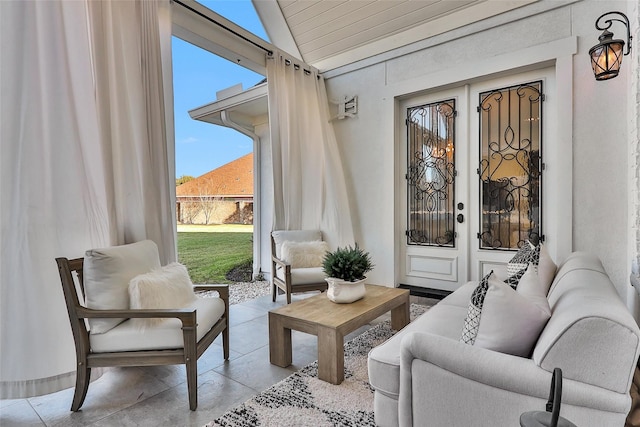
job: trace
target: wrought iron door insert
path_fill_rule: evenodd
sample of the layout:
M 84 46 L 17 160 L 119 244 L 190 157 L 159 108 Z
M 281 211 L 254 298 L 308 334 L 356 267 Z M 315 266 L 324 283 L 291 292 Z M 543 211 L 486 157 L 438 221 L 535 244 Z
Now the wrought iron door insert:
M 542 222 L 541 195 L 542 163 L 541 157 L 542 141 L 542 80 L 530 83 L 480 93 L 478 110 L 480 127 L 479 141 L 480 145 L 480 163 L 477 171 L 480 181 L 480 198 L 481 210 L 479 239 L 481 249 L 496 249 L 513 250 L 518 248 L 528 239 L 535 243 L 542 238 Z
M 407 109 L 407 140 L 408 146 L 407 171 L 408 219 L 407 244 L 412 245 L 455 247 L 455 215 L 454 211 L 455 171 L 455 99 L 414 107 Z

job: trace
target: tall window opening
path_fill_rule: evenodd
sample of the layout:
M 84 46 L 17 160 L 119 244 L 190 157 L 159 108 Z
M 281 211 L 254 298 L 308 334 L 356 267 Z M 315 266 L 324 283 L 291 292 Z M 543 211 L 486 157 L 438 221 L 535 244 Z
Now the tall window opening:
M 254 182 L 257 178 L 254 169 L 254 140 L 232 128 L 224 126 L 218 119 L 204 120 L 190 118 L 189 111 L 233 96 L 260 83 L 264 76 L 227 59 L 209 48 L 217 45 L 202 41 L 200 33 L 192 36 L 190 32 L 180 31 L 181 38 L 174 36 L 172 42 L 174 89 L 174 104 L 176 156 L 176 211 L 179 261 L 186 265 L 194 283 L 221 283 L 233 281 L 249 282 L 260 269 L 256 247 L 260 239 L 254 237 L 254 212 Z M 265 33 L 250 0 L 236 0 L 232 2 L 210 1 L 198 1 L 203 5 L 257 35 L 266 39 Z M 229 114 L 229 121 L 233 123 L 233 116 Z

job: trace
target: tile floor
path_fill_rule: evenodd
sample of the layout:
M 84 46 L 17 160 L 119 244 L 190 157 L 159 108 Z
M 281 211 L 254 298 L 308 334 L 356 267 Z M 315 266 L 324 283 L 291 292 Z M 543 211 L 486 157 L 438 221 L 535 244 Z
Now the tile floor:
M 286 369 L 269 364 L 268 331 L 267 312 L 286 303 L 282 294 L 274 304 L 269 295 L 230 306 L 230 358 L 226 363 L 223 359 L 221 337 L 217 339 L 198 361 L 198 407 L 196 411 L 189 411 L 184 365 L 152 367 L 106 368 L 102 376 L 90 384 L 86 399 L 80 411 L 74 413 L 69 410 L 74 390 L 71 388 L 47 395 L 24 399 L 0 400 L 0 427 L 34 426 L 202 426 L 301 368 L 317 359 L 317 339 L 313 336 L 296 331 L 292 332 L 293 350 L 293 364 Z M 353 338 L 375 324 L 388 318 L 388 313 L 347 336 L 346 340 Z M 410 301 L 432 305 L 436 301 L 412 296 Z M 294 300 L 304 298 L 315 293 L 294 295 Z

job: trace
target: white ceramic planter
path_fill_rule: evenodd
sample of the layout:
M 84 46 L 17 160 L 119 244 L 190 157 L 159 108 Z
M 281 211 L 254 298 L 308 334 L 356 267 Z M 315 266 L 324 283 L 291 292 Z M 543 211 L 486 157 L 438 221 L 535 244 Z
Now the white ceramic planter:
M 335 278 L 329 277 L 325 279 L 328 284 L 327 297 L 332 301 L 336 303 L 350 303 L 358 300 L 364 297 L 366 291 L 365 284 L 366 278 L 355 282 L 350 282 Z

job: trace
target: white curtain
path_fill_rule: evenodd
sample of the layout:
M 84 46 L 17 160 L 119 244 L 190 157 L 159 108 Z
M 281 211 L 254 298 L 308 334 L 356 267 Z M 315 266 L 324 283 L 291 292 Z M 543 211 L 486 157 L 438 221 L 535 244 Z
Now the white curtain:
M 330 119 L 324 80 L 315 69 L 276 50 L 267 60 L 267 74 L 274 188 L 274 212 L 273 229 L 321 229 L 331 248 L 354 243 L 352 222 L 343 169 L 335 135 Z
M 0 268 L 0 398 L 19 398 L 49 393 L 72 386 L 75 380 L 75 350 L 54 257 L 81 257 L 86 249 L 132 242 L 148 237 L 159 245 L 163 264 L 176 259 L 174 210 L 171 189 L 174 185 L 171 104 L 166 104 L 165 87 L 171 76 L 163 73 L 162 63 L 170 52 L 171 23 L 169 2 L 104 2 L 59 0 L 43 2 L 0 2 L 0 43 L 2 59 L 0 66 L 0 149 L 1 239 Z

